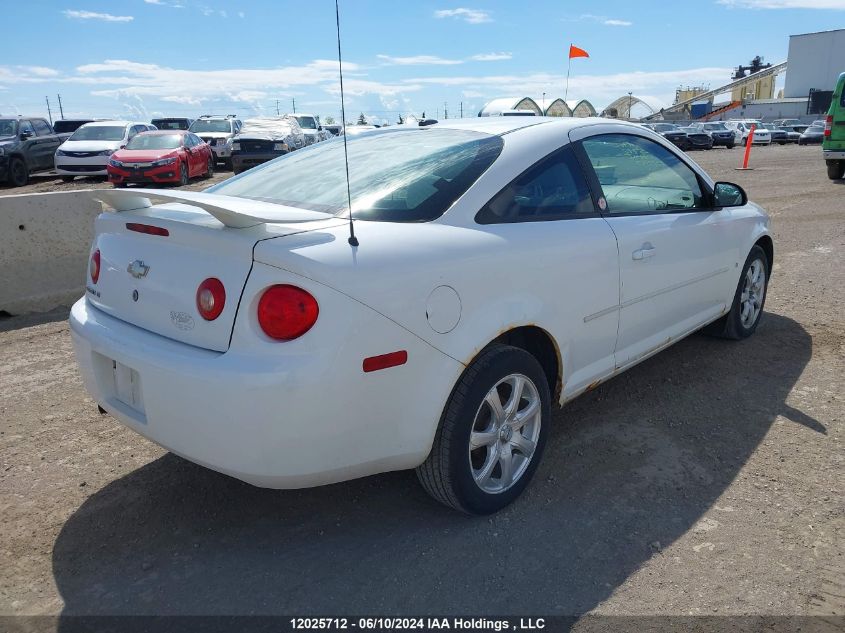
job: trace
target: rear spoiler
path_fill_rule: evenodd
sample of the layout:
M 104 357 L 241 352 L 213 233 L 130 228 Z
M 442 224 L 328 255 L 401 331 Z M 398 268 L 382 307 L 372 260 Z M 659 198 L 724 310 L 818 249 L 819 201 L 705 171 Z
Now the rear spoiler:
M 294 223 L 328 219 L 334 216 L 327 213 L 296 208 L 283 205 L 244 198 L 198 192 L 178 191 L 165 191 L 140 188 L 136 189 L 98 189 L 88 191 L 91 198 L 111 207 L 115 212 L 133 211 L 151 207 L 156 203 L 179 203 L 197 207 L 211 215 L 228 227 L 237 228 L 246 228 L 266 223 Z

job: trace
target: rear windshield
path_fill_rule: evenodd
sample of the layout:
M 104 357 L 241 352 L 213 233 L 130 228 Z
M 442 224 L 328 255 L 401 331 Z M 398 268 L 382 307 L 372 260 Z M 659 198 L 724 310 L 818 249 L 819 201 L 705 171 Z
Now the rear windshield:
M 317 127 L 316 120 L 312 117 L 297 116 L 295 117 L 299 124 L 301 128 L 306 129 L 316 129 Z
M 724 131 L 728 129 L 723 123 L 708 123 L 704 125 L 704 129 L 711 131 Z
M 160 130 L 187 130 L 188 128 L 187 121 L 180 119 L 155 119 L 150 122 Z
M 90 140 L 101 141 L 118 141 L 124 139 L 125 130 L 125 126 L 112 126 L 90 125 L 86 125 L 77 129 L 68 140 L 75 141 L 86 141 Z
M 138 134 L 126 144 L 126 149 L 133 150 L 146 150 L 175 149 L 181 146 L 182 140 L 182 135 L 178 134 Z
M 53 126 L 54 132 L 58 134 L 73 132 L 86 123 L 92 122 L 89 120 L 76 121 L 74 120 L 57 120 Z
M 366 220 L 401 222 L 430 221 L 442 215 L 478 178 L 499 156 L 503 143 L 500 137 L 470 131 L 427 128 L 412 128 L 408 130 L 391 130 L 348 138 L 349 172 L 353 217 Z M 318 143 L 279 158 L 206 190 L 210 193 L 250 198 L 346 216 L 347 190 L 343 139 Z
M 231 133 L 231 124 L 229 120 L 196 120 L 189 128 L 192 133 L 210 133 L 214 132 L 221 133 Z

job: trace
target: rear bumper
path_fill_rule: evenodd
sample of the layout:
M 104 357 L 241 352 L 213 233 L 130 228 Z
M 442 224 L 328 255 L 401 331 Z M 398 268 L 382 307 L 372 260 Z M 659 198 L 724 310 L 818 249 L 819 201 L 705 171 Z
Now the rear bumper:
M 823 156 L 825 160 L 845 160 L 845 150 L 823 150 Z
M 163 337 L 116 319 L 91 306 L 84 297 L 73 306 L 70 317 L 72 340 L 86 389 L 108 412 L 132 430 L 187 459 L 258 486 L 276 488 L 310 487 L 386 471 L 417 467 L 426 458 L 446 399 L 464 367 L 377 313 L 333 290 L 315 287 L 323 322 L 299 339 L 284 343 L 262 341 L 252 318 L 240 313 L 229 352 L 222 353 L 201 349 Z M 408 364 L 373 373 L 362 373 L 362 357 L 397 350 L 408 350 Z M 242 311 L 255 307 L 246 299 L 286 274 L 257 263 L 244 294 Z M 131 407 L 119 394 L 113 362 L 132 370 L 140 401 Z M 338 314 L 329 324 L 329 314 Z

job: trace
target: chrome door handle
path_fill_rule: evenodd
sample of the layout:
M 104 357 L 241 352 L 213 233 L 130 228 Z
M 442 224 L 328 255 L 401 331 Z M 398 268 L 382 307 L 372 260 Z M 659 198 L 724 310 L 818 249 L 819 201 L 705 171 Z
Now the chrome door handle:
M 645 245 L 641 249 L 637 250 L 632 253 L 632 260 L 641 260 L 653 257 L 656 253 L 656 249 L 649 244 Z

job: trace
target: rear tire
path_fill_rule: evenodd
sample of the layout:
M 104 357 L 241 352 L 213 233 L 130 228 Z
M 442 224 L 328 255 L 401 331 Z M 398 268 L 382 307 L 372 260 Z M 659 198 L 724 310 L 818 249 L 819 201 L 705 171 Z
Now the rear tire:
M 845 175 L 845 160 L 839 160 L 835 161 L 831 160 L 826 162 L 827 168 L 827 174 L 829 179 L 834 180 L 842 179 Z
M 207 162 L 207 170 L 204 176 L 206 178 L 212 178 L 214 175 L 214 160 L 213 158 L 209 158 Z
M 728 143 L 726 146 L 727 149 L 732 149 L 736 146 L 735 145 L 732 141 L 732 143 Z
M 415 470 L 423 488 L 437 501 L 468 514 L 482 515 L 497 512 L 515 500 L 529 483 L 540 462 L 547 437 L 551 415 L 549 382 L 541 366 L 534 356 L 519 348 L 497 344 L 486 349 L 467 367 L 446 403 L 428 459 Z M 519 398 L 513 398 L 515 389 L 519 389 Z
M 771 266 L 765 252 L 760 246 L 755 245 L 751 250 L 746 260 L 740 277 L 731 308 L 728 314 L 709 325 L 704 329 L 705 333 L 722 338 L 734 340 L 740 340 L 749 337 L 755 332 L 763 313 Z
M 21 187 L 26 185 L 29 181 L 29 171 L 24 160 L 18 157 L 13 157 L 10 161 L 8 170 L 8 179 L 10 184 L 14 187 Z

